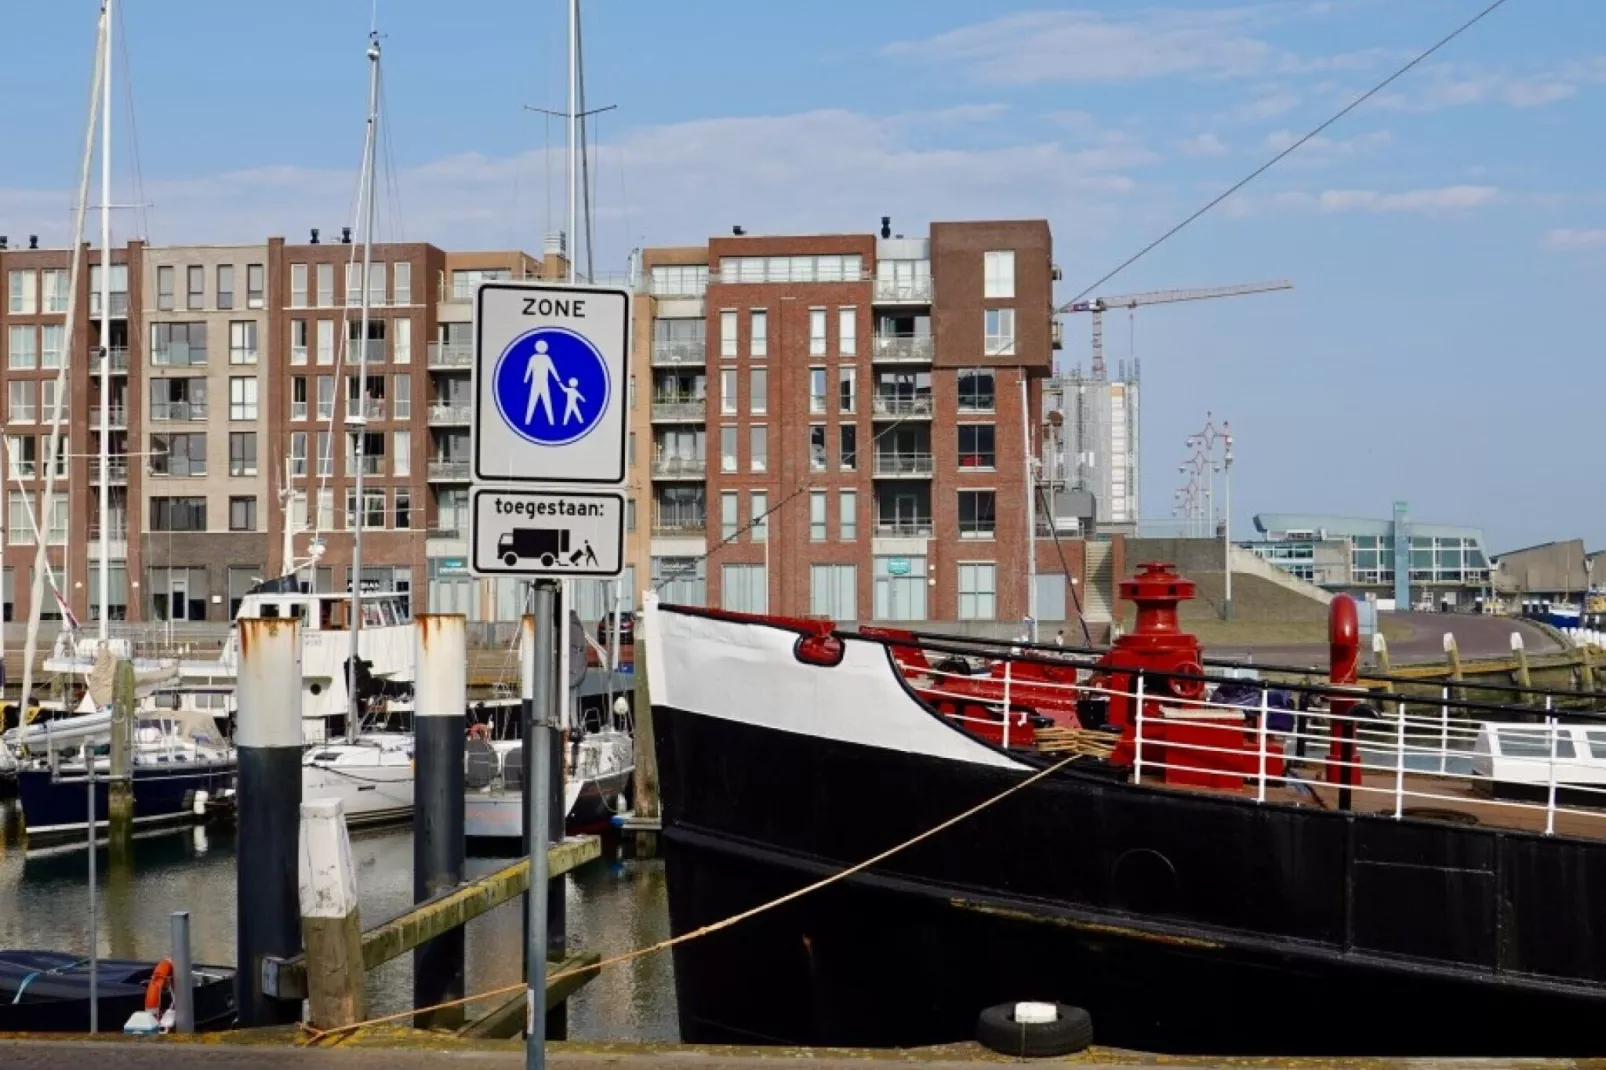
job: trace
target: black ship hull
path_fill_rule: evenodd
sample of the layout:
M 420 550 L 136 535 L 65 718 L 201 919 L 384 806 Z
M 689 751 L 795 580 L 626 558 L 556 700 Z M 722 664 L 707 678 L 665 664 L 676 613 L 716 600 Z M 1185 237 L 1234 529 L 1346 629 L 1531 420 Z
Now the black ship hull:
M 236 767 L 232 760 L 168 765 L 135 765 L 132 777 L 135 826 L 141 828 L 198 821 L 193 802 L 196 791 L 205 791 L 215 799 L 234 787 Z M 85 783 L 58 782 L 48 769 L 24 769 L 17 774 L 18 793 L 28 838 L 33 845 L 63 840 L 86 834 L 88 791 Z M 94 786 L 97 825 L 106 826 L 109 784 L 99 779 Z

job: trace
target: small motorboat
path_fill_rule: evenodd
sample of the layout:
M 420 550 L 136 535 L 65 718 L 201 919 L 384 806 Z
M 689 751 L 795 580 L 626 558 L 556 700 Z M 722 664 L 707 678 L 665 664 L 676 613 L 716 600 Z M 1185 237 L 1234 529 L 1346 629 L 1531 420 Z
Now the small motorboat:
M 88 1033 L 90 1018 L 90 961 L 80 955 L 64 951 L 0 950 L 0 1032 Z M 118 1033 L 133 1014 L 147 1009 L 147 994 L 162 963 L 101 959 L 96 969 L 96 995 L 99 1030 Z M 235 1020 L 233 967 L 195 966 L 192 971 L 194 1013 L 196 1030 L 223 1028 Z M 172 1004 L 171 980 L 154 994 L 159 1003 L 158 1015 Z M 169 975 L 170 966 L 161 973 Z

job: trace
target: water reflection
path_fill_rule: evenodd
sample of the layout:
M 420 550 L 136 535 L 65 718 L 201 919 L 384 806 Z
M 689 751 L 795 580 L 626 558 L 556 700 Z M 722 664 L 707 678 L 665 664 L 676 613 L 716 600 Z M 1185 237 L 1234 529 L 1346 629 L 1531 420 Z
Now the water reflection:
M 154 960 L 168 953 L 170 912 L 190 910 L 194 958 L 200 963 L 232 964 L 235 938 L 235 871 L 232 833 L 188 829 L 135 839 L 134 865 L 109 872 L 105 847 L 98 854 L 101 883 L 100 948 L 102 955 Z M 24 855 L 14 802 L 0 805 L 0 947 L 73 950 L 88 947 L 87 855 L 80 847 L 44 855 Z M 606 958 L 668 937 L 667 897 L 662 862 L 614 858 L 586 866 L 565 878 L 570 947 L 596 950 Z M 569 1005 L 569 1035 L 575 1039 L 672 1041 L 677 1038 L 672 965 L 667 952 L 615 966 L 585 986 Z M 399 915 L 412 903 L 412 843 L 409 829 L 353 835 L 352 847 L 365 926 Z M 521 905 L 515 901 L 473 921 L 467 930 L 469 992 L 516 984 L 521 978 Z M 369 1009 L 376 1015 L 405 1010 L 411 1003 L 411 956 L 404 956 L 368 974 Z M 468 875 L 484 875 L 509 863 L 511 858 L 470 857 Z

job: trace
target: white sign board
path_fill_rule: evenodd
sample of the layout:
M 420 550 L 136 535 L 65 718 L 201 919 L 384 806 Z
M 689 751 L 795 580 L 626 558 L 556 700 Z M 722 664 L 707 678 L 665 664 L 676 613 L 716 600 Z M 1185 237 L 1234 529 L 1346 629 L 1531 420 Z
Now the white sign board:
M 472 472 L 474 482 L 560 484 L 621 485 L 625 478 L 629 293 L 620 289 L 538 283 L 490 282 L 480 285 L 475 300 Z
M 625 497 L 622 492 L 475 486 L 471 493 L 470 569 L 475 575 L 568 578 L 616 577 L 623 573 Z

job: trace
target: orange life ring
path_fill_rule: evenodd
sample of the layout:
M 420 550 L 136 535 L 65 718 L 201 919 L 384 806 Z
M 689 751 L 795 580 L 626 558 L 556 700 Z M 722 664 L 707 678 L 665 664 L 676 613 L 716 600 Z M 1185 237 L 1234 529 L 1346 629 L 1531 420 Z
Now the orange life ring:
M 173 962 L 165 957 L 157 963 L 147 987 L 145 997 L 145 1010 L 154 1015 L 160 1015 L 162 1002 L 162 994 L 164 987 L 170 988 L 173 971 Z

